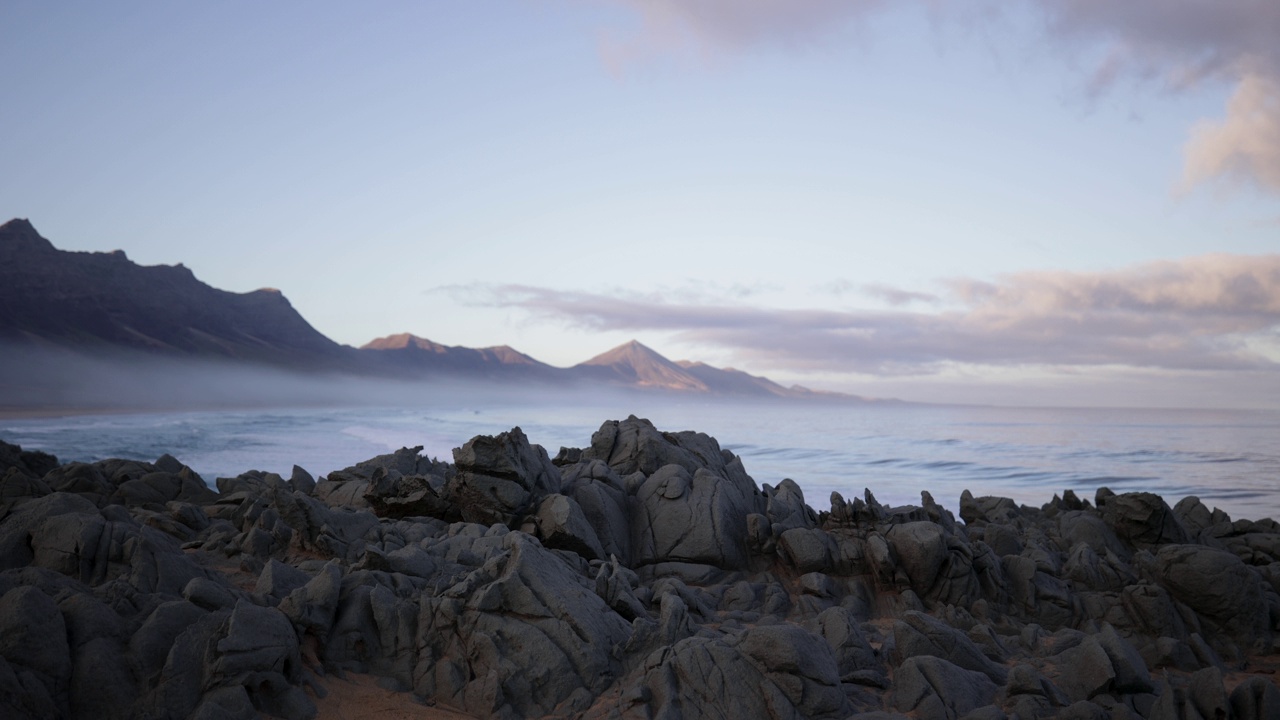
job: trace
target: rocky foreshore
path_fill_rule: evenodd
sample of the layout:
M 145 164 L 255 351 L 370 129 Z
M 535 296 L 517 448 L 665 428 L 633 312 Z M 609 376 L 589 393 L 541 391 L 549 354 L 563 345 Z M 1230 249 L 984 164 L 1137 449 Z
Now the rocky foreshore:
M 562 448 L 554 459 L 519 430 L 471 439 L 446 464 L 407 448 L 316 479 L 299 467 L 288 477 L 254 471 L 216 481 L 217 492 L 174 457 L 61 464 L 51 456 L 0 443 L 0 718 L 311 718 L 347 677 L 371 675 L 426 713 L 445 707 L 478 717 L 759 718 L 1279 718 L 1280 523 L 1232 519 L 1190 497 L 1170 506 L 1156 494 L 1098 491 L 1091 502 L 1068 492 L 1037 509 L 996 497 L 961 496 L 959 521 L 924 492 L 920 506 L 882 507 L 869 491 L 850 502 L 834 493 L 828 511 L 814 512 L 795 482 L 757 486 L 738 459 L 705 433 L 665 433 L 635 417 L 604 423 L 585 449 Z

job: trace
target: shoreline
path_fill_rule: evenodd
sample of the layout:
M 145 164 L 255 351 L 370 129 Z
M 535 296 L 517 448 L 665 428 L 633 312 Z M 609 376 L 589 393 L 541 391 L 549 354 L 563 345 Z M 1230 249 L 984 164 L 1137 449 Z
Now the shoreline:
M 924 492 L 918 505 L 882 506 L 871 492 L 815 511 L 795 482 L 755 485 L 737 457 L 700 432 L 663 433 L 646 420 L 605 421 L 586 448 L 565 448 L 553 458 L 518 430 L 472 438 L 446 464 L 404 448 L 317 479 L 297 468 L 290 478 L 255 471 L 220 480 L 215 494 L 176 458 L 60 465 L 50 456 L 0 444 L 0 663 L 37 680 L 1 694 L 0 710 L 19 718 L 97 706 L 99 717 L 253 711 L 286 718 L 352 717 L 372 707 L 409 716 L 644 717 L 674 713 L 845 718 L 858 713 L 927 717 L 1169 716 L 1183 703 L 1245 719 L 1280 711 L 1280 523 L 1231 518 L 1188 497 L 1171 506 L 1152 493 L 1099 491 L 1089 500 L 1068 491 L 1038 509 L 964 492 L 957 517 Z M 90 642 L 73 641 L 72 628 L 102 627 Z M 128 605 L 101 604 L 125 587 Z

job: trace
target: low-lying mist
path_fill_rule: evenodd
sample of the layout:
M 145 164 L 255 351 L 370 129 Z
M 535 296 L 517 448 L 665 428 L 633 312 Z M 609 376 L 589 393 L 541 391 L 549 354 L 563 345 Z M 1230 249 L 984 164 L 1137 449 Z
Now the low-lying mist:
M 217 361 L 162 357 L 133 352 L 105 351 L 95 355 L 52 348 L 0 345 L 0 411 L 13 415 L 67 412 L 141 412 L 165 410 L 283 408 L 346 406 L 410 406 L 433 405 L 474 406 L 494 402 L 536 405 L 561 400 L 572 394 L 578 399 L 612 405 L 611 397 L 623 403 L 636 394 L 602 387 L 554 386 L 464 378 L 406 380 L 359 376 L 335 372 L 297 371 L 233 361 Z

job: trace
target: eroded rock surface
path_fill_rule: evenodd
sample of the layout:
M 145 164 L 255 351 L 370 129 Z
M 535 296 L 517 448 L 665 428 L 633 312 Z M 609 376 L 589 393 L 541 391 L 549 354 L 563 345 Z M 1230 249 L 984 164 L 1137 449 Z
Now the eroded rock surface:
M 1068 492 L 1037 509 L 965 492 L 957 519 L 925 492 L 919 506 L 884 507 L 869 490 L 851 500 L 833 493 L 829 511 L 815 512 L 794 480 L 759 487 L 736 457 L 703 433 L 662 431 L 635 417 L 604 423 L 585 449 L 563 448 L 553 460 L 518 429 L 468 442 L 446 464 L 407 448 L 316 479 L 299 466 L 288 477 L 254 471 L 216 481 L 217 493 L 177 459 L 60 464 L 51 456 L 0 443 L 0 717 L 147 718 L 314 717 L 334 675 L 372 673 L 384 689 L 479 717 L 712 718 L 1272 718 L 1280 711 L 1275 675 L 1280 625 L 1280 523 L 1232 519 L 1191 497 L 1171 505 L 1156 495 L 1098 490 L 1092 503 Z

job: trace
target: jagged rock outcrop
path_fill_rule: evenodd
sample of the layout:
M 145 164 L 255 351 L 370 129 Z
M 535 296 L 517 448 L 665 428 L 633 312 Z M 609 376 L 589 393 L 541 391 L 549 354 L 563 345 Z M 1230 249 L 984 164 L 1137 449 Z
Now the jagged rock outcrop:
M 586 449 L 565 448 L 553 460 L 519 430 L 472 439 L 446 464 L 407 448 L 316 479 L 296 466 L 289 479 L 256 470 L 216 481 L 217 493 L 176 459 L 57 464 L 56 458 L 0 443 L 0 716 L 13 717 L 128 718 L 314 717 L 335 677 L 348 673 L 372 673 L 382 687 L 479 717 L 1042 718 L 1270 718 L 1280 711 L 1273 671 L 1280 663 L 1280 523 L 1234 520 L 1190 497 L 1171 506 L 1155 495 L 1099 490 L 1092 503 L 1068 492 L 1037 509 L 965 492 L 958 519 L 924 492 L 919 506 L 884 507 L 869 490 L 851 502 L 833 493 L 829 511 L 814 512 L 796 481 L 758 487 L 737 458 L 703 433 L 664 433 L 635 417 L 605 423 Z

